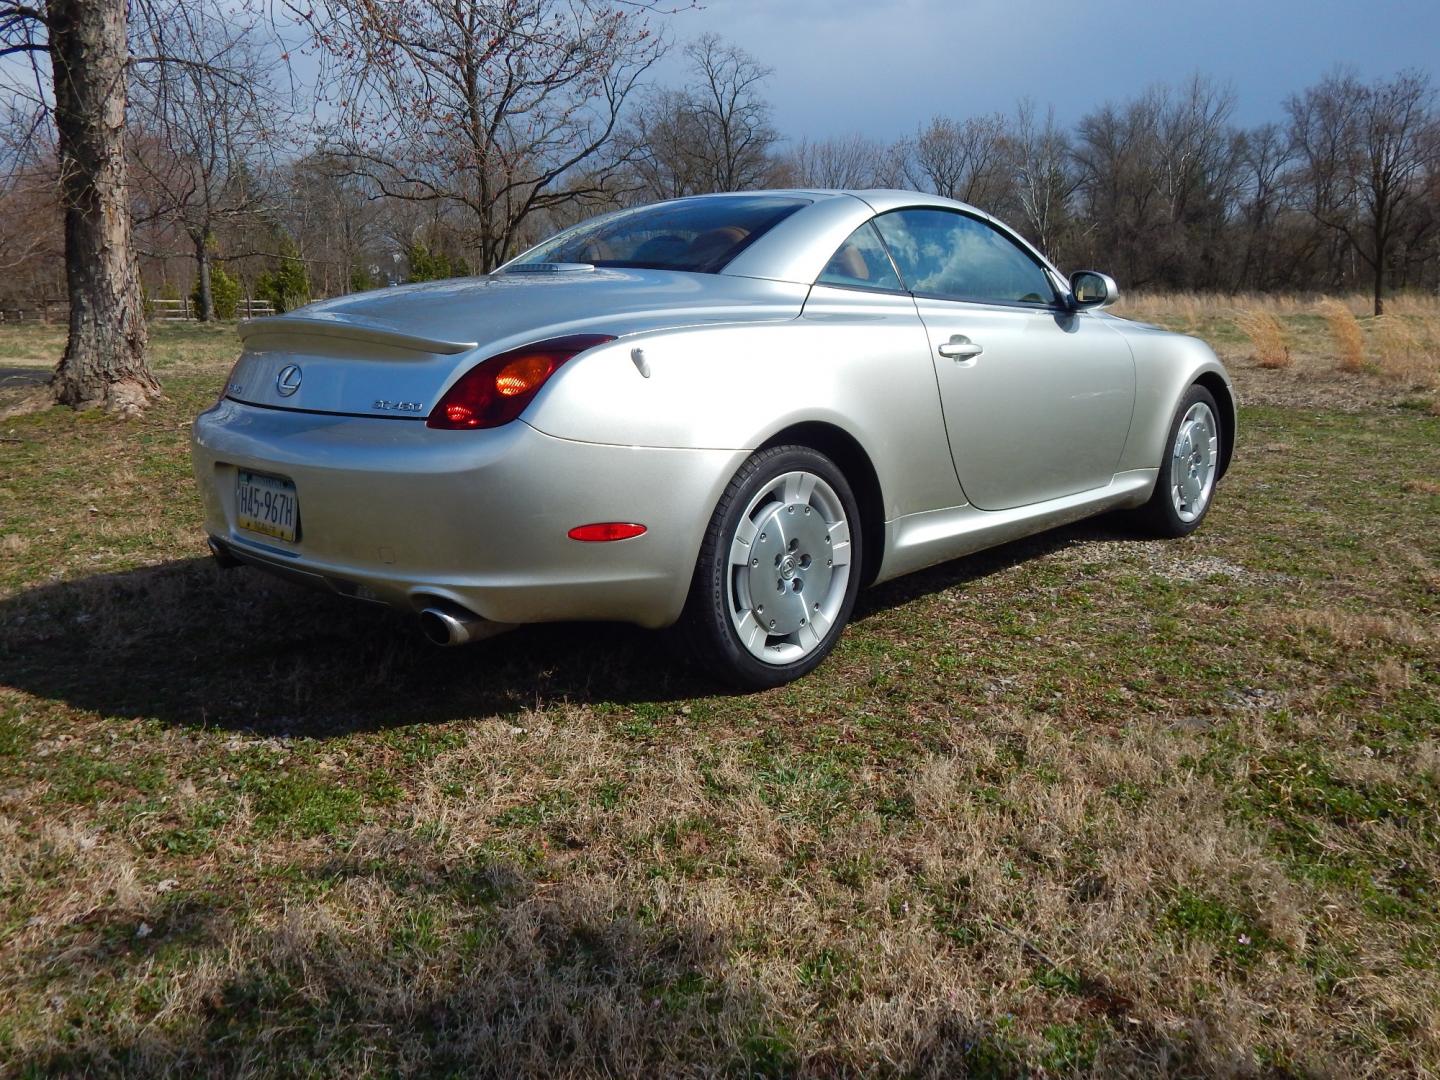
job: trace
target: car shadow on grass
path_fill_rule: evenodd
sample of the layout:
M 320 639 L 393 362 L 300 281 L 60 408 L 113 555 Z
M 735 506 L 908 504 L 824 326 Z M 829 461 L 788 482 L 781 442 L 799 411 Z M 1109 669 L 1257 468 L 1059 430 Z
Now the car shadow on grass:
M 210 558 L 188 558 L 128 571 L 38 586 L 0 601 L 0 682 L 36 696 L 110 716 L 155 718 L 174 725 L 227 728 L 269 735 L 330 736 L 467 717 L 506 715 L 552 703 L 661 703 L 722 695 L 728 692 L 677 658 L 662 635 L 619 624 L 560 624 L 525 627 L 469 648 L 438 649 L 420 636 L 414 620 L 396 612 L 280 582 L 249 568 L 224 571 Z M 1105 519 L 1054 530 L 886 583 L 861 593 L 852 632 L 864 632 L 865 621 L 922 596 L 956 588 L 1077 544 L 1127 536 Z

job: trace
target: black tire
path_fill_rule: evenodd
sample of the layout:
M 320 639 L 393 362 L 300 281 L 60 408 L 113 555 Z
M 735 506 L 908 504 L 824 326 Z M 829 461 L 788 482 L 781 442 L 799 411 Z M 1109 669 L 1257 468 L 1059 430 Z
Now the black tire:
M 694 663 L 725 684 L 751 691 L 789 683 L 812 670 L 829 655 L 850 617 L 861 580 L 862 532 L 857 503 L 845 476 L 829 458 L 807 446 L 787 445 L 757 451 L 742 465 L 721 496 L 704 535 L 687 601 L 674 633 L 681 648 Z M 829 603 L 835 610 L 827 628 L 815 644 L 804 646 L 810 650 L 792 661 L 761 661 L 744 643 L 732 618 L 732 596 L 739 569 L 729 561 L 731 546 L 749 505 L 788 473 L 806 472 L 824 481 L 841 505 L 849 535 L 848 570 L 843 585 L 828 576 L 840 570 L 826 571 Z M 772 646 L 769 635 L 756 634 L 757 647 L 779 657 L 788 643 L 780 638 Z
M 1197 384 L 1189 387 L 1177 406 L 1167 433 L 1155 489 L 1149 501 L 1136 512 L 1136 522 L 1145 532 L 1162 537 L 1175 538 L 1187 536 L 1200 526 L 1214 501 L 1214 490 L 1219 475 L 1212 476 L 1204 501 L 1193 516 L 1184 515 L 1175 504 L 1174 477 L 1177 441 L 1185 418 L 1196 405 L 1205 405 L 1214 421 L 1217 438 L 1223 440 L 1221 413 L 1213 396 L 1206 388 Z M 1210 470 L 1217 475 L 1220 463 L 1218 447 L 1209 464 Z

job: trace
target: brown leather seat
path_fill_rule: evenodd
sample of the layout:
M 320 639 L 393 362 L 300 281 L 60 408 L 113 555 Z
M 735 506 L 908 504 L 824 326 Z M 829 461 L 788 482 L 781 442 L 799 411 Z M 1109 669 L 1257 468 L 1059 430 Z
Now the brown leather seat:
M 825 268 L 824 274 L 862 281 L 870 280 L 869 269 L 861 252 L 855 244 L 847 241 L 836 252 Z
M 687 265 L 698 267 L 705 267 L 721 259 L 747 238 L 750 231 L 742 227 L 732 225 L 717 228 L 701 233 L 692 240 L 686 249 L 682 262 Z

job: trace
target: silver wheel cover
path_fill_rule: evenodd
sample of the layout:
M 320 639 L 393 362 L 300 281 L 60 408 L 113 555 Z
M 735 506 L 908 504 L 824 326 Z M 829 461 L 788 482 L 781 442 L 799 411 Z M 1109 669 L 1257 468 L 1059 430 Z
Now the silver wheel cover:
M 840 497 L 822 478 L 804 470 L 777 476 L 750 500 L 730 539 L 726 598 L 731 620 L 742 645 L 760 661 L 774 665 L 793 664 L 818 648 L 837 618 L 845 598 L 851 571 L 850 527 Z
M 1218 424 L 1210 406 L 1198 401 L 1188 409 L 1179 426 L 1172 452 L 1170 479 L 1172 504 L 1180 520 L 1189 524 L 1202 515 L 1212 495 L 1218 461 Z

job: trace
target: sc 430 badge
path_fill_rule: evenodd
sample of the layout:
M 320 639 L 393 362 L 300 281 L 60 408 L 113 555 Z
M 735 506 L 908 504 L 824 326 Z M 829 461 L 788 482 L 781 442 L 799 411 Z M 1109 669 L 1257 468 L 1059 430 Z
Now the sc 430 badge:
M 378 399 L 373 402 L 372 409 L 383 411 L 391 411 L 411 413 L 418 413 L 424 411 L 424 403 L 409 401 L 392 401 L 384 399 Z

